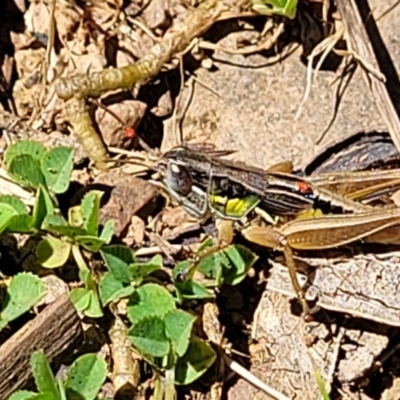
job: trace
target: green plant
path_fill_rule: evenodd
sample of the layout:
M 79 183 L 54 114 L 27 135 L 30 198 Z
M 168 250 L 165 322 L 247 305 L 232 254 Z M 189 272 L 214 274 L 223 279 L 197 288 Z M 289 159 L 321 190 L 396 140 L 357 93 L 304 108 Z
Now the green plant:
M 4 163 L 10 176 L 23 187 L 36 192 L 36 200 L 31 215 L 22 201 L 12 196 L 0 196 L 0 233 L 5 231 L 19 233 L 35 233 L 40 230 L 46 216 L 57 212 L 57 202 L 54 195 L 64 193 L 68 188 L 73 167 L 73 153 L 71 148 L 61 146 L 48 150 L 42 145 L 33 141 L 19 141 L 8 148 L 4 156 Z
M 9 323 L 22 315 L 31 309 L 45 295 L 46 291 L 45 286 L 40 279 L 31 273 L 20 273 L 6 282 L 5 290 L 2 291 L 0 297 L 1 301 L 0 324 L 0 330 L 4 328 Z
M 80 247 L 92 252 L 97 252 L 104 245 L 110 242 L 113 234 L 114 224 L 113 220 L 107 221 L 100 235 L 98 234 L 99 226 L 99 219 L 100 201 L 103 193 L 97 191 L 90 191 L 85 195 L 80 206 L 73 207 L 69 211 L 68 222 L 61 215 L 54 213 L 46 215 L 40 228 L 47 233 L 47 237 L 40 242 L 37 248 L 37 256 L 42 265 L 47 268 L 55 268 L 64 265 L 72 252 L 76 262 L 80 269 L 88 269 L 80 252 Z
M 298 0 L 252 0 L 253 5 L 253 9 L 257 12 L 261 14 L 268 15 L 280 15 L 290 19 L 294 19 L 296 15 L 297 10 Z
M 125 317 L 130 323 L 126 331 L 126 337 L 135 349 L 154 369 L 155 391 L 159 395 L 165 389 L 165 400 L 174 398 L 175 384 L 189 384 L 199 378 L 215 361 L 216 355 L 210 344 L 195 335 L 193 329 L 196 316 L 183 309 L 188 300 L 207 300 L 213 297 L 212 289 L 223 284 L 235 285 L 242 281 L 257 258 L 253 253 L 243 246 L 233 245 L 215 252 L 195 262 L 188 260 L 178 263 L 173 272 L 172 286 L 166 288 L 165 282 L 158 280 L 154 273 L 164 268 L 162 257 L 158 255 L 145 263 L 137 261 L 134 253 L 129 247 L 119 244 L 110 244 L 113 234 L 114 221 L 107 221 L 100 233 L 99 220 L 102 192 L 90 190 L 83 198 L 81 204 L 68 210 L 68 219 L 64 218 L 59 208 L 56 195 L 63 193 L 68 189 L 73 166 L 71 149 L 62 147 L 47 150 L 40 144 L 30 141 L 21 141 L 9 147 L 4 159 L 7 170 L 11 177 L 26 188 L 36 192 L 36 201 L 31 211 L 20 199 L 10 196 L 0 196 L 0 232 L 21 233 L 38 236 L 39 240 L 36 250 L 36 256 L 42 266 L 51 269 L 63 266 L 72 256 L 79 270 L 80 286 L 71 290 L 70 297 L 76 309 L 91 318 L 103 317 L 105 308 L 115 305 L 125 298 L 128 302 Z M 106 369 L 104 361 L 91 354 L 79 358 L 71 369 L 66 383 L 55 381 L 43 353 L 33 353 L 31 363 L 39 393 L 16 392 L 11 399 L 56 399 L 73 398 L 94 399 L 104 379 Z M 32 274 L 23 273 L 11 278 L 3 291 L 0 329 L 35 305 L 45 293 L 45 288 L 40 279 Z M 106 268 L 93 271 L 86 258 L 86 252 L 100 254 Z M 207 238 L 200 247 L 199 252 L 215 246 L 215 239 Z M 165 377 L 165 386 L 161 385 L 161 376 Z M 200 281 L 196 280 L 199 275 L 204 278 Z M 79 381 L 87 385 L 75 385 Z M 73 378 L 74 375 L 88 378 Z M 98 372 L 92 376 L 93 369 Z
M 77 399 L 92 400 L 96 399 L 102 385 L 106 379 L 107 371 L 107 365 L 104 359 L 96 354 L 86 354 L 80 357 L 71 365 L 65 382 L 55 378 L 43 351 L 36 351 L 31 356 L 30 362 L 38 393 L 27 391 L 16 391 L 8 400 L 70 400 Z
M 13 179 L 28 189 L 36 191 L 36 200 L 31 213 L 19 198 L 11 196 L 0 196 L 0 232 L 35 234 L 41 238 L 36 250 L 37 259 L 44 268 L 57 268 L 63 266 L 72 254 L 80 270 L 80 278 L 86 287 L 76 289 L 71 292 L 71 297 L 78 310 L 82 311 L 91 317 L 101 317 L 103 314 L 97 293 L 97 286 L 81 252 L 81 248 L 91 252 L 97 252 L 104 245 L 110 242 L 112 237 L 114 224 L 113 220 L 107 221 L 99 236 L 99 215 L 102 192 L 96 191 L 90 191 L 84 197 L 81 204 L 70 209 L 68 213 L 68 221 L 64 219 L 58 207 L 56 195 L 66 192 L 69 186 L 73 166 L 72 159 L 72 149 L 65 147 L 56 147 L 47 151 L 41 144 L 31 141 L 20 141 L 10 146 L 5 154 L 4 161 L 8 172 Z

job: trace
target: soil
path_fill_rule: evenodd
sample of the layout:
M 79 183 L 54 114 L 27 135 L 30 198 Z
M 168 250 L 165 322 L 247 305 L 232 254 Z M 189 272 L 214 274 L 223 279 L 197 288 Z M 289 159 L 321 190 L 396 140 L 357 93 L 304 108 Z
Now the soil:
M 336 93 L 335 82 L 339 74 L 329 71 L 321 71 L 314 80 L 310 94 L 303 108 L 300 119 L 294 119 L 302 101 L 306 85 L 306 67 L 300 60 L 302 49 L 300 48 L 280 63 L 277 58 L 267 59 L 259 55 L 245 57 L 238 55 L 228 55 L 217 51 L 213 59 L 216 70 L 212 72 L 201 68 L 197 73 L 197 79 L 208 86 L 212 91 L 199 84 L 195 84 L 194 97 L 189 109 L 187 119 L 212 124 L 207 140 L 216 144 L 218 148 L 227 148 L 237 150 L 235 158 L 263 167 L 267 167 L 284 160 L 292 160 L 296 166 L 301 166 L 318 153 L 329 143 L 339 140 L 357 132 L 386 129 L 359 67 L 341 99 L 335 120 L 320 145 L 314 144 L 331 122 L 334 112 Z M 400 35 L 394 27 L 400 14 L 400 8 L 396 7 L 378 22 L 380 32 L 395 65 L 399 69 Z M 376 0 L 369 3 L 375 17 L 381 15 L 386 9 L 395 4 L 395 0 L 385 3 Z M 234 46 L 242 33 L 229 35 L 218 43 L 227 47 Z M 173 136 L 171 132 L 173 123 L 169 122 L 163 148 L 169 148 Z M 183 131 L 184 140 L 188 138 L 193 127 L 190 123 Z

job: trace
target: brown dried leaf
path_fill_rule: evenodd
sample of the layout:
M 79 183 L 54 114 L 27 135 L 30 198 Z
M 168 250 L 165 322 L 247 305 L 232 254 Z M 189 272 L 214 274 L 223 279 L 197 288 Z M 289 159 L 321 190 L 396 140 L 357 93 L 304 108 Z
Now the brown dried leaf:
M 14 45 L 15 51 L 28 48 L 36 39 L 35 38 L 31 33 L 26 30 L 26 31 L 22 33 L 16 32 L 10 32 L 10 38 L 13 45 Z
M 162 233 L 162 237 L 168 240 L 172 240 L 178 237 L 183 234 L 196 230 L 200 228 L 198 221 L 185 212 L 182 207 L 178 207 L 174 208 L 169 208 L 164 211 L 161 220 L 164 226 Z
M 14 58 L 6 54 L 5 54 L 3 59 L 3 63 L 1 66 L 0 76 L 2 77 L 1 80 L 1 84 L 0 91 L 7 91 L 9 90 L 12 77 L 13 74 L 15 61 Z
M 391 197 L 391 199 L 398 208 L 400 205 L 400 190 L 397 190 L 396 193 L 395 191 Z
M 114 25 L 118 18 L 123 2 L 122 0 L 95 0 L 90 3 L 91 4 L 86 6 L 85 10 L 90 17 L 91 20 L 100 27 L 103 31 L 107 31 Z
M 337 362 L 336 342 L 341 341 L 335 338 L 338 334 L 333 327 L 314 323 L 310 329 L 314 337 L 312 347 L 308 347 L 304 332 L 306 327 L 304 320 L 291 314 L 291 305 L 287 298 L 281 294 L 265 291 L 254 316 L 252 339 L 256 341 L 265 343 L 263 355 L 260 348 L 251 348 L 255 353 L 250 355 L 254 362 L 251 372 L 255 374 L 267 384 L 289 397 L 296 396 L 300 399 L 316 399 L 320 393 L 315 378 L 314 367 L 318 367 L 328 392 L 332 379 L 332 371 Z M 248 386 L 241 380 L 229 393 L 229 397 L 233 399 L 239 399 L 241 394 L 247 390 L 249 396 L 264 398 L 257 390 Z M 333 340 L 327 340 L 328 336 Z M 233 392 L 239 393 L 236 396 Z
M 124 323 L 119 317 L 115 317 L 115 320 L 109 331 L 109 336 L 112 344 L 111 347 L 112 351 L 113 367 L 112 380 L 115 392 L 122 391 L 125 393 L 128 385 L 131 396 L 135 394 L 140 381 L 140 374 L 138 358 L 134 354 L 131 343 L 127 336 L 128 330 Z
M 19 50 L 15 52 L 15 58 L 17 71 L 20 79 L 25 80 L 29 79 L 32 76 L 37 73 L 45 57 L 45 48 L 39 48 L 37 49 L 31 49 Z
M 306 298 L 312 301 L 317 300 L 317 305 L 325 309 L 340 312 L 379 323 L 394 326 L 400 326 L 400 312 L 398 307 L 400 295 L 397 285 L 399 272 L 398 266 L 400 258 L 398 253 L 383 253 L 379 256 L 371 254 L 362 254 L 349 258 L 343 258 L 343 255 L 334 257 L 334 250 L 325 253 L 330 257 L 326 258 L 315 257 L 311 258 L 303 258 L 297 257 L 297 262 L 304 261 L 315 269 L 311 285 L 307 287 Z M 288 275 L 287 268 L 276 261 L 271 261 L 273 267 L 268 278 L 267 289 L 271 291 L 276 291 L 295 297 Z M 298 278 L 302 286 L 307 280 L 305 276 L 299 273 Z
M 55 22 L 58 34 L 62 38 L 66 38 L 67 36 L 75 31 L 81 21 L 83 12 L 75 3 L 68 0 L 56 0 L 55 18 Z
M 40 78 L 40 74 L 37 72 L 40 71 L 41 63 L 40 65 L 41 60 L 36 59 L 33 57 L 27 56 L 26 61 L 31 61 L 33 65 L 27 66 L 26 71 L 23 71 L 23 78 L 16 81 L 13 87 L 13 97 L 14 97 L 18 115 L 21 117 L 29 116 L 35 106 L 35 100 L 38 99 L 39 95 L 41 91 L 41 87 L 42 86 L 38 85 Z M 33 72 L 32 75 L 29 75 L 30 67 L 33 66 L 35 61 L 39 61 L 37 65 L 37 71 Z M 32 52 L 28 52 L 28 54 L 32 55 Z M 17 70 L 18 68 L 18 60 L 17 62 Z M 22 55 L 19 53 L 18 57 Z
M 125 66 L 134 64 L 136 60 L 135 59 L 132 55 L 132 53 L 128 51 L 122 50 L 118 50 L 116 54 L 116 60 L 115 62 L 117 67 L 120 68 Z
M 165 64 L 178 53 L 184 51 L 194 38 L 206 31 L 218 18 L 221 15 L 223 7 L 217 0 L 205 0 L 200 6 L 187 16 L 184 22 L 173 26 L 164 36 L 162 40 L 150 49 L 143 58 L 133 65 L 126 67 L 121 71 L 117 69 L 109 69 L 100 73 L 87 76 L 80 74 L 74 76 L 73 79 L 60 79 L 56 87 L 56 92 L 59 97 L 66 100 L 78 95 L 82 98 L 91 97 L 98 97 L 110 90 L 121 89 L 131 89 L 133 85 L 143 83 L 151 79 L 158 74 Z
M 26 9 L 26 4 L 25 0 L 14 0 L 15 5 L 21 13 L 25 13 Z
M 149 5 L 143 12 L 142 16 L 144 20 L 145 25 L 149 28 L 154 30 L 159 28 L 160 29 L 165 30 L 169 28 L 172 21 L 170 13 L 168 7 L 168 2 L 165 0 L 152 0 Z
M 25 24 L 27 29 L 35 34 L 39 33 L 44 35 L 49 36 L 50 18 L 50 10 L 48 6 L 42 1 L 32 2 L 27 10 L 24 15 Z
M 347 329 L 343 339 L 341 348 L 344 352 L 344 355 L 339 364 L 336 373 L 336 377 L 342 382 L 350 382 L 363 376 L 374 364 L 380 354 L 387 346 L 389 342 L 389 338 L 387 336 L 387 332 L 383 331 L 382 333 L 376 332 L 361 331 L 354 329 Z M 362 329 L 362 325 L 356 327 Z
M 218 345 L 222 343 L 224 332 L 219 319 L 219 310 L 217 305 L 213 302 L 208 302 L 204 304 L 202 317 L 203 329 L 206 334 L 209 341 Z
M 69 61 L 68 71 L 72 73 L 81 73 L 85 74 L 103 70 L 107 63 L 104 53 L 98 44 L 91 43 L 87 44 L 84 39 L 77 37 L 70 41 L 66 42 L 67 49 L 61 49 L 60 55 L 65 61 Z
M 117 222 L 114 231 L 116 236 L 120 236 L 128 226 L 131 220 L 132 216 L 145 206 L 150 204 L 154 198 L 158 195 L 157 189 L 152 185 L 146 181 L 121 173 L 116 170 L 111 170 L 98 176 L 95 183 L 111 186 L 112 190 L 109 201 L 101 208 L 100 215 L 100 220 L 103 224 L 109 219 L 113 219 Z
M 131 223 L 128 229 L 128 232 L 126 236 L 123 240 L 124 243 L 129 246 L 137 245 L 141 245 L 144 241 L 145 237 L 145 222 L 139 217 L 135 215 L 131 218 Z
M 166 227 L 171 228 L 182 227 L 182 225 L 188 223 L 190 218 L 191 218 L 189 214 L 181 207 L 178 207 L 174 208 L 169 208 L 164 211 L 162 217 L 161 221 Z
M 151 108 L 152 115 L 153 114 L 161 118 L 171 115 L 173 108 L 173 103 L 171 95 L 171 92 L 168 90 L 160 96 L 156 107 Z
M 150 50 L 155 43 L 151 37 L 144 33 L 140 29 L 131 27 L 128 23 L 119 25 L 119 34 L 120 38 L 119 43 L 119 48 L 124 50 L 119 50 L 117 53 L 117 67 L 122 67 L 130 64 L 123 64 L 131 58 L 133 62 L 149 53 Z M 123 53 L 119 56 L 118 53 Z M 126 54 L 123 57 L 122 54 Z M 136 60 L 133 58 L 136 57 Z
M 82 19 L 83 11 L 79 9 L 77 5 L 65 0 L 56 0 L 56 7 L 54 15 L 55 21 L 55 26 L 60 37 L 65 38 L 70 34 L 74 32 L 79 24 L 80 20 Z M 40 33 L 48 37 L 49 33 L 51 13 L 51 6 L 50 4 L 52 0 L 44 1 L 32 2 L 24 17 L 27 28 L 30 32 Z

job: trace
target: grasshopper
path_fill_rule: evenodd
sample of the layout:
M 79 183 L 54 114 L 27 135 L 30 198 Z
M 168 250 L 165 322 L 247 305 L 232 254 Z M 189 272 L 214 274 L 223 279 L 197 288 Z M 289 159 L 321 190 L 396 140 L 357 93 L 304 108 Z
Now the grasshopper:
M 290 217 L 295 219 L 271 225 L 257 225 L 246 223 L 241 232 L 245 238 L 251 242 L 278 250 L 283 251 L 286 261 L 293 287 L 303 307 L 304 313 L 308 314 L 309 310 L 301 287 L 297 279 L 293 251 L 310 250 L 320 250 L 338 247 L 357 241 L 374 242 L 386 244 L 396 244 L 400 242 L 400 235 L 397 231 L 400 223 L 400 208 L 374 207 L 354 200 L 365 200 L 372 196 L 396 189 L 400 186 L 400 170 L 348 173 L 333 173 L 313 177 L 301 178 L 282 171 L 281 167 L 266 171 L 240 164 L 212 158 L 200 153 L 194 153 L 182 148 L 178 148 L 166 153 L 164 161 L 160 164 L 165 188 L 173 198 L 183 205 L 186 210 L 198 218 L 214 215 L 223 220 L 244 222 L 250 214 L 258 210 L 267 215 L 267 221 L 271 222 L 268 216 Z M 304 214 L 322 206 L 329 214 L 304 218 Z M 224 224 L 225 236 L 229 242 L 233 236 Z
M 180 165 L 187 168 L 193 182 L 204 189 L 212 182 L 214 195 L 224 195 L 228 198 L 235 197 L 244 198 L 249 195 L 257 195 L 260 199 L 260 206 L 272 214 L 281 216 L 286 215 L 296 215 L 311 209 L 320 208 L 326 213 L 361 212 L 370 210 L 372 208 L 358 202 L 366 199 L 372 194 L 376 197 L 387 191 L 395 190 L 400 187 L 400 170 L 395 170 L 349 173 L 345 172 L 329 173 L 307 178 L 299 177 L 290 173 L 291 166 L 288 162 L 271 167 L 267 171 L 238 162 L 233 162 L 209 156 L 205 153 L 195 152 L 183 147 L 176 147 L 165 154 L 163 163 L 171 162 L 177 165 L 177 171 Z

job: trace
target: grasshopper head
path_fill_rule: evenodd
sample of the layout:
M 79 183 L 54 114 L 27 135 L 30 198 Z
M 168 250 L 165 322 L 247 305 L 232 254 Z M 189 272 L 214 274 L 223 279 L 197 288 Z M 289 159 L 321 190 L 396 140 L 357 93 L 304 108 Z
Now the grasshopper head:
M 172 191 L 177 194 L 184 197 L 188 195 L 191 192 L 193 184 L 193 180 L 192 176 L 189 171 L 184 164 L 179 161 L 171 160 L 167 159 L 163 159 L 157 164 L 156 168 L 159 172 L 161 176 L 161 179 L 167 191 L 171 192 Z

